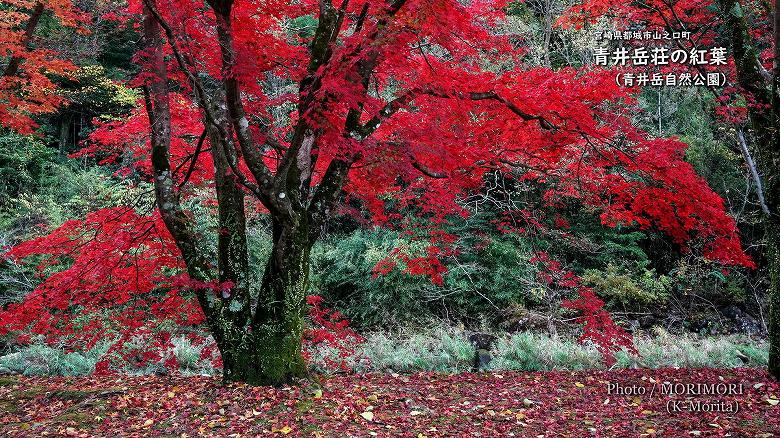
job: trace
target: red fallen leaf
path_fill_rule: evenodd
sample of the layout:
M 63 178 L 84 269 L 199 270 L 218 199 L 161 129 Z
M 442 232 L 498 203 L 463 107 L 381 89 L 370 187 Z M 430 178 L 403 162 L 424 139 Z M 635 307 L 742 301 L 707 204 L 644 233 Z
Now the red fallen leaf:
M 780 430 L 780 417 L 767 394 L 780 394 L 780 385 L 763 370 L 664 369 L 530 373 L 502 372 L 502 380 L 483 373 L 450 375 L 423 373 L 400 376 L 383 374 L 320 376 L 318 386 L 329 396 L 312 402 L 313 387 L 279 389 L 231 385 L 223 386 L 215 378 L 171 376 L 55 378 L 4 377 L 0 389 L 0 399 L 19 408 L 11 415 L 0 415 L 0 435 L 37 436 L 66 432 L 68 426 L 88 436 L 173 433 L 194 436 L 198 434 L 267 436 L 272 433 L 293 435 L 316 429 L 322 436 L 340 435 L 363 436 L 372 431 L 379 436 L 470 436 L 476 429 L 485 436 L 564 434 L 573 430 L 591 429 L 604 436 L 634 436 L 640 433 L 662 436 L 688 436 L 694 430 L 706 435 L 715 429 L 742 436 L 760 436 Z M 716 396 L 662 395 L 657 387 L 654 397 L 608 394 L 608 383 L 652 387 L 653 383 L 645 377 L 661 382 L 741 385 L 743 394 Z M 718 400 L 741 403 L 739 412 L 666 412 L 667 400 L 684 401 L 691 399 L 706 402 Z M 376 395 L 369 411 L 365 402 L 370 395 Z M 78 423 L 72 422 L 72 412 L 79 412 Z M 530 407 L 523 404 L 524 399 L 535 401 Z M 360 413 L 374 413 L 369 420 Z M 424 414 L 409 415 L 413 409 Z M 578 389 L 575 383 L 589 383 Z M 176 399 L 168 398 L 175 391 Z M 381 423 L 376 421 L 381 412 Z

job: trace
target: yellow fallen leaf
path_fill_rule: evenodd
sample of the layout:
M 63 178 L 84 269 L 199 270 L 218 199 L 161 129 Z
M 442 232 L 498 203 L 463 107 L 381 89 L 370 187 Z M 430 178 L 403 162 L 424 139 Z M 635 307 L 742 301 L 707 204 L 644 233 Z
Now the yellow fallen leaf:
M 374 402 L 378 400 L 378 396 L 375 394 L 373 394 L 369 396 L 368 395 L 367 400 L 370 401 Z
M 314 397 L 315 399 L 319 399 L 322 398 L 323 393 L 322 389 L 318 389 L 314 391 Z
M 286 425 L 284 427 L 280 428 L 274 428 L 272 429 L 272 433 L 276 433 L 277 432 L 281 433 L 285 435 L 289 434 L 292 430 L 292 429 L 290 426 Z
M 363 418 L 368 421 L 372 421 L 374 416 L 373 412 L 369 411 L 367 411 L 360 414 L 362 418 Z
M 427 436 L 421 433 L 418 433 L 417 438 L 427 438 Z
M 151 426 L 154 422 L 154 420 L 152 419 L 148 419 L 143 423 L 143 427 L 147 427 Z
M 779 404 L 780 402 L 780 400 L 776 399 L 771 399 L 771 398 L 766 400 L 771 406 L 775 406 Z
M 579 382 L 575 382 L 575 386 L 579 388 L 582 388 L 586 386 L 583 383 Z
M 174 393 L 176 392 L 170 391 L 167 394 L 167 396 L 170 398 L 174 398 L 176 394 Z

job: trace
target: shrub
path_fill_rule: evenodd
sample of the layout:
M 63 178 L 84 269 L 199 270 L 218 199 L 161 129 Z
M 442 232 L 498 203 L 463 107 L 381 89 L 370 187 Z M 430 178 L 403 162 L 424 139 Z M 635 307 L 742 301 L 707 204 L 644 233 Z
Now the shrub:
M 438 327 L 428 331 L 402 331 L 398 333 L 376 333 L 367 335 L 361 353 L 370 361 L 372 370 L 381 371 L 410 372 L 419 370 L 443 372 L 461 372 L 470 370 L 474 356 L 474 349 L 462 331 L 452 328 Z
M 595 346 L 591 344 L 580 344 L 573 340 L 525 332 L 521 332 L 499 340 L 494 350 L 495 358 L 490 364 L 492 369 L 498 369 L 532 371 L 542 371 L 562 369 L 575 370 L 596 368 L 600 367 L 601 356 Z
M 79 376 L 88 375 L 94 372 L 96 363 L 109 346 L 106 342 L 86 352 L 66 352 L 62 349 L 40 344 L 27 346 L 14 353 L 0 357 L 0 368 L 4 368 L 14 373 L 22 374 L 26 376 Z
M 426 276 L 406 274 L 403 267 L 378 275 L 374 267 L 396 248 L 403 247 L 410 253 L 423 252 L 428 243 L 412 240 L 395 231 L 377 230 L 357 230 L 347 235 L 332 236 L 315 245 L 312 251 L 311 287 L 345 314 L 355 327 L 363 329 L 391 328 L 401 325 L 425 325 L 428 319 L 445 318 L 479 323 L 485 316 L 492 317 L 512 303 L 536 303 L 538 299 L 527 285 L 534 282 L 534 267 L 527 261 L 532 257 L 526 243 L 516 236 L 485 237 L 481 240 L 474 235 L 466 236 L 464 242 L 456 242 L 457 254 L 441 258 L 447 269 L 439 286 Z
M 586 270 L 582 278 L 584 284 L 593 287 L 597 294 L 605 299 L 609 305 L 618 305 L 634 308 L 645 305 L 663 305 L 668 298 L 672 282 L 670 278 L 662 275 L 658 276 L 654 271 L 634 266 L 633 269 L 618 266 L 610 262 L 604 271 L 594 269 Z

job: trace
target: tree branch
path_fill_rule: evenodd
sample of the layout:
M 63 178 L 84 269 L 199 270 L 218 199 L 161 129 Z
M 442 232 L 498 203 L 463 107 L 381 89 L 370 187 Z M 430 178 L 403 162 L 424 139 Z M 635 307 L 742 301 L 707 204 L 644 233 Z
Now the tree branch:
M 223 143 L 231 170 L 236 176 L 241 184 L 257 196 L 270 211 L 280 211 L 279 206 L 272 194 L 271 177 L 265 179 L 269 185 L 261 187 L 249 180 L 239 168 L 236 153 L 232 149 L 232 134 L 219 122 L 210 105 L 210 101 L 201 81 L 190 71 L 189 67 L 177 44 L 173 30 L 155 7 L 151 0 L 143 0 L 145 5 L 153 17 L 164 30 L 169 44 L 179 67 L 192 83 L 196 94 L 198 104 L 203 111 L 207 123 L 215 127 L 218 131 L 221 137 L 225 139 Z M 261 182 L 264 178 L 259 180 L 255 177 L 256 181 Z
M 187 172 L 177 188 L 181 189 L 190 178 L 193 173 L 199 156 L 203 149 L 203 147 L 207 134 L 207 129 L 204 129 L 198 140 L 195 151 L 192 156 L 190 161 L 190 165 Z M 186 161 L 183 161 L 181 165 L 174 170 L 174 175 L 178 172 Z
M 42 2 L 38 2 L 34 7 L 25 28 L 24 36 L 21 42 L 22 47 L 27 47 L 32 39 L 35 30 L 44 11 L 44 5 Z M 3 77 L 8 77 L 17 75 L 22 58 L 18 56 L 12 56 L 3 73 Z
M 144 100 L 150 124 L 151 150 L 151 160 L 154 174 L 155 197 L 162 218 L 181 253 L 190 277 L 198 281 L 208 281 L 208 263 L 197 250 L 191 220 L 182 210 L 171 172 L 170 157 L 171 125 L 170 106 L 167 85 L 168 75 L 161 43 L 160 25 L 153 17 L 149 7 L 145 5 L 143 24 L 145 45 L 150 49 L 150 58 L 145 67 L 150 75 L 144 90 Z M 213 315 L 214 306 L 207 296 L 209 292 L 201 288 L 194 289 L 205 314 L 209 317 Z
M 742 153 L 755 185 L 755 189 L 762 211 L 767 215 L 772 215 L 765 201 L 762 181 L 745 139 L 743 131 L 740 127 L 737 131 L 738 142 L 741 148 Z
M 397 98 L 389 102 L 373 117 L 359 128 L 358 131 L 364 138 L 372 134 L 379 126 L 384 121 L 402 109 L 403 109 L 417 97 L 421 95 L 428 95 L 441 98 L 455 98 L 468 99 L 476 101 L 487 100 L 493 100 L 502 104 L 515 114 L 524 120 L 529 121 L 537 120 L 543 129 L 554 131 L 558 129 L 557 127 L 542 116 L 528 114 L 513 103 L 494 92 L 476 92 L 451 94 L 444 92 L 431 89 L 423 89 L 417 88 L 408 91 Z

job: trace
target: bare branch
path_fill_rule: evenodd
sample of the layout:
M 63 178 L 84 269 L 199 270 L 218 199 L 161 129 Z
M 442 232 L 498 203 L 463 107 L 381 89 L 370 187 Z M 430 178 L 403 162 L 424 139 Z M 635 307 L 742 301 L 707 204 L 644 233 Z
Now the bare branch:
M 772 215 L 765 201 L 762 181 L 750 152 L 744 136 L 743 130 L 740 127 L 737 131 L 738 142 L 741 148 L 743 156 L 755 185 L 756 192 L 762 211 L 767 215 Z
M 515 114 L 524 120 L 528 121 L 537 120 L 543 129 L 554 131 L 558 129 L 557 127 L 542 116 L 528 114 L 513 103 L 494 92 L 482 92 L 460 93 L 452 94 L 431 89 L 423 89 L 417 88 L 408 91 L 397 98 L 389 102 L 373 117 L 359 128 L 358 131 L 364 138 L 372 134 L 382 122 L 401 110 L 405 108 L 417 97 L 424 94 L 442 98 L 455 98 L 468 99 L 476 101 L 487 100 L 493 100 L 499 102 L 504 105 Z

